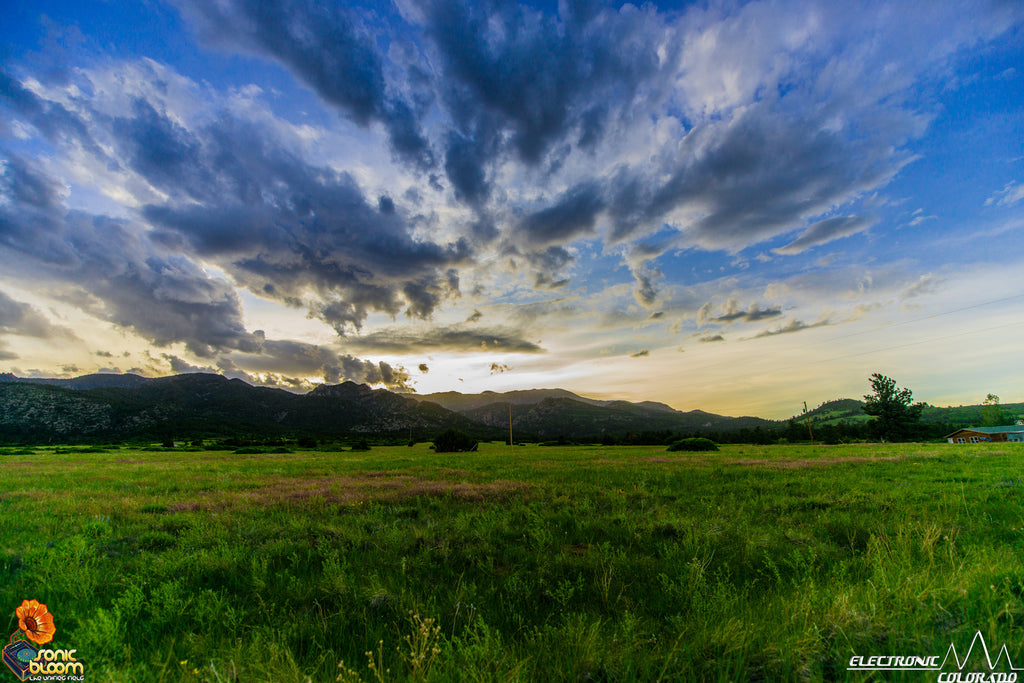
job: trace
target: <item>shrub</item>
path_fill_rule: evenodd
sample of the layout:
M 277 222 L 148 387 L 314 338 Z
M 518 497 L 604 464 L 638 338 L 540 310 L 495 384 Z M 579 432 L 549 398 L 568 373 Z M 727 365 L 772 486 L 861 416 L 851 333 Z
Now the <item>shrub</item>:
M 459 452 L 476 451 L 478 447 L 478 441 L 466 433 L 456 429 L 448 429 L 435 437 L 433 442 L 435 451 L 440 453 L 451 452 Z
M 711 440 L 706 438 L 685 438 L 673 443 L 668 447 L 667 451 L 718 451 L 718 444 Z

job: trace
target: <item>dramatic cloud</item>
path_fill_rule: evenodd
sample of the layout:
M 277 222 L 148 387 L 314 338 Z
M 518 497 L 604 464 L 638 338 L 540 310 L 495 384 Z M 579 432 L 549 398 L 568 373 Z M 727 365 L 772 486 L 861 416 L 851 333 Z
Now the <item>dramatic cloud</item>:
M 910 158 L 910 154 L 893 154 L 893 141 L 904 136 L 915 120 L 910 116 L 885 134 L 849 139 L 832 129 L 827 117 L 814 118 L 814 108 L 791 112 L 760 102 L 736 113 L 728 123 L 710 122 L 690 132 L 680 143 L 679 152 L 651 170 L 635 169 L 619 173 L 609 211 L 614 225 L 613 238 L 623 241 L 665 221 L 681 229 L 687 239 L 706 248 L 739 249 L 775 236 L 890 179 Z
M 347 347 L 380 354 L 409 353 L 419 351 L 479 351 L 483 350 L 519 353 L 540 353 L 544 351 L 538 344 L 524 338 L 519 331 L 512 328 L 476 328 L 468 329 L 457 326 L 435 326 L 425 331 L 402 329 L 384 329 L 372 334 L 364 335 L 346 340 Z
M 152 371 L 216 371 L 249 381 L 299 389 L 342 378 L 406 388 L 412 368 L 418 385 L 441 391 L 457 377 L 473 388 L 536 381 L 542 366 L 577 381 L 603 349 L 617 349 L 588 384 L 622 386 L 613 366 L 658 385 L 660 365 L 682 337 L 724 342 L 721 332 L 755 324 L 746 335 L 779 336 L 834 321 L 874 323 L 911 302 L 925 321 L 942 302 L 980 290 L 962 283 L 966 273 L 1017 272 L 1018 255 L 977 237 L 982 228 L 1015 240 L 1024 193 L 1007 140 L 1015 139 L 1024 5 L 1010 2 L 972 4 L 869 0 L 866 5 L 782 0 L 695 4 L 409 0 L 375 4 L 308 0 L 172 0 L 173 9 L 142 3 L 124 17 L 98 5 L 96 22 L 49 15 L 48 25 L 76 24 L 86 39 L 57 47 L 35 24 L 13 34 L 0 77 L 0 292 L 33 291 L 32 307 L 0 294 L 0 357 L 39 367 L 93 369 L 115 328 L 132 363 Z M 52 363 L 7 335 L 42 339 L 69 352 Z M 505 378 L 489 364 L 509 353 L 532 354 Z M 151 20 L 154 41 L 121 41 L 142 19 Z M 693 356 L 727 356 L 737 344 L 694 345 Z M 59 318 L 104 321 L 96 330 L 60 328 Z
M 558 199 L 554 205 L 528 215 L 521 224 L 522 236 L 532 245 L 543 245 L 551 243 L 562 243 L 593 232 L 598 214 L 604 207 L 601 188 L 596 183 L 589 183 L 574 188 Z
M 179 4 L 195 24 L 204 40 L 221 47 L 240 49 L 273 59 L 284 65 L 328 102 L 336 107 L 361 126 L 378 121 L 387 129 L 393 150 L 401 157 L 425 168 L 433 165 L 433 153 L 419 126 L 416 110 L 422 108 L 424 102 L 408 101 L 386 83 L 384 58 L 377 46 L 376 35 L 381 27 L 367 25 L 368 14 L 336 3 L 326 4 L 303 0 L 269 3 L 247 0 L 213 3 L 182 0 Z M 410 85 L 428 76 L 417 61 L 409 65 L 407 77 Z
M 56 185 L 44 173 L 9 155 L 2 189 L 4 201 L 0 206 L 0 246 L 21 268 L 40 267 L 64 283 L 65 297 L 91 313 L 132 330 L 161 347 L 182 340 L 195 355 L 209 358 L 216 349 L 256 349 L 261 341 L 245 331 L 238 296 L 229 282 L 211 278 L 197 265 L 182 255 L 164 253 L 137 233 L 130 224 L 123 221 L 63 209 L 52 192 L 39 192 L 36 188 Z
M 613 106 L 623 111 L 638 95 L 639 87 L 654 77 L 669 60 L 674 45 L 666 40 L 666 30 L 656 12 L 628 6 L 619 11 L 566 4 L 560 17 L 510 3 L 461 3 L 450 0 L 412 2 L 424 26 L 444 71 L 444 100 L 461 135 L 449 147 L 449 152 L 468 140 L 488 141 L 468 155 L 477 170 L 503 149 L 489 141 L 507 138 L 517 158 L 530 165 L 537 165 L 551 149 L 567 138 L 584 148 L 592 147 L 604 132 Z
M 391 389 L 407 391 L 411 390 L 408 371 L 401 367 L 396 367 L 382 361 L 374 362 L 339 353 L 327 347 L 291 340 L 266 340 L 259 354 L 234 353 L 229 359 L 232 364 L 243 367 L 249 372 L 270 372 L 306 378 L 318 378 L 329 384 L 335 384 L 346 380 L 360 383 L 381 384 Z
M 469 246 L 463 242 L 440 245 L 416 238 L 393 202 L 368 201 L 350 174 L 304 164 L 265 136 L 265 132 L 241 121 L 216 121 L 189 145 L 204 149 L 204 166 L 214 168 L 219 187 L 204 183 L 204 194 L 191 193 L 183 183 L 164 188 L 188 193 L 190 201 L 146 206 L 144 216 L 161 229 L 155 235 L 165 246 L 192 249 L 197 255 L 223 263 L 237 279 L 258 295 L 296 302 L 308 294 L 318 295 L 310 310 L 342 333 L 348 328 L 360 328 L 369 310 L 428 318 L 442 299 L 457 292 L 458 279 L 450 267 L 470 258 Z M 216 193 L 216 202 L 210 202 L 207 193 Z

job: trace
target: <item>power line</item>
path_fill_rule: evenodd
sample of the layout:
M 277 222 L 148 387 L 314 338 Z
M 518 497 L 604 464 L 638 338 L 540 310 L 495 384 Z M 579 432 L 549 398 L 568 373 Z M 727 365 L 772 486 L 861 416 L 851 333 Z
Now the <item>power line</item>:
M 958 333 L 902 344 L 884 347 L 868 351 L 848 354 L 832 358 L 815 361 L 810 361 L 801 365 L 825 363 L 830 362 L 892 350 L 899 349 L 922 344 L 992 331 L 1002 329 L 1024 325 L 1024 320 L 983 329 L 970 330 Z M 781 370 L 791 369 L 798 366 L 791 366 L 787 368 L 778 368 Z
M 884 324 L 875 329 L 859 331 L 833 337 L 823 341 L 827 342 L 867 334 L 875 333 L 882 329 L 887 329 L 924 321 L 979 308 L 1020 298 L 1024 298 L 1024 292 L 994 300 L 979 303 L 914 319 Z

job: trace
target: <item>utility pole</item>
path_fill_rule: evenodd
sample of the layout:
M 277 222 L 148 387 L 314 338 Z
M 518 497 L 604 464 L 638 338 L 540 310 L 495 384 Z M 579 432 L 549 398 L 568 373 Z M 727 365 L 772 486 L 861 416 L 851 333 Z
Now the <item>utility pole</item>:
M 807 422 L 808 429 L 812 446 L 814 446 L 814 441 L 812 428 L 806 401 L 803 402 L 804 408 L 804 412 Z

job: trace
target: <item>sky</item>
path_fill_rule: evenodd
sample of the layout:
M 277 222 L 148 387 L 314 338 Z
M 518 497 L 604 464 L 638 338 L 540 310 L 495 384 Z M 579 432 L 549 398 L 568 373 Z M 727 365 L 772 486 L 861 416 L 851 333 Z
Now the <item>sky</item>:
M 667 2 L 394 0 L 377 2 L 219 0 L 14 2 L 0 8 L 0 369 L 24 377 L 128 371 L 152 377 L 199 370 L 297 391 L 348 380 L 419 393 L 559 387 L 592 397 L 660 401 L 680 409 L 784 418 L 831 399 L 869 394 L 868 377 L 878 371 L 933 405 L 976 404 L 993 392 L 1005 403 L 1024 400 L 1024 8 L 1020 2 Z

